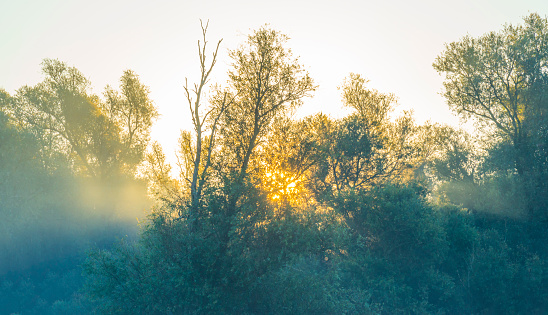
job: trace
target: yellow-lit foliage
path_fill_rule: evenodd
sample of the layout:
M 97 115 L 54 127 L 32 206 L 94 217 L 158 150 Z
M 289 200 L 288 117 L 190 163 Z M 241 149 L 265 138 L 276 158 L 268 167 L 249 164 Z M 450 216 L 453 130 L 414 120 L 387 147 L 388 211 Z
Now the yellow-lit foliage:
M 312 142 L 306 121 L 296 121 L 286 118 L 280 118 L 275 121 L 272 126 L 271 131 L 257 158 L 260 178 L 262 187 L 269 197 L 271 201 L 278 203 L 288 202 L 293 206 L 299 207 L 306 203 L 309 203 L 310 195 L 307 191 L 305 183 L 307 182 L 308 170 L 313 163 L 312 156 Z
M 263 185 L 268 194 L 269 198 L 274 201 L 284 200 L 296 202 L 299 196 L 299 195 L 303 193 L 303 187 L 301 179 L 297 176 L 295 174 L 287 173 L 281 170 L 267 168 L 263 176 Z

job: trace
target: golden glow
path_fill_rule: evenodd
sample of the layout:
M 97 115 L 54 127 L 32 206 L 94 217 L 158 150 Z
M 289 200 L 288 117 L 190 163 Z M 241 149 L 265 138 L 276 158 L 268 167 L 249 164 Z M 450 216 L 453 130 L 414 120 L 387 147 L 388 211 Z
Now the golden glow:
M 292 201 L 296 201 L 303 191 L 302 182 L 300 178 L 296 175 L 287 173 L 280 170 L 267 169 L 263 177 L 263 182 L 264 188 L 268 193 L 269 198 L 273 201 L 279 201 L 283 200 Z

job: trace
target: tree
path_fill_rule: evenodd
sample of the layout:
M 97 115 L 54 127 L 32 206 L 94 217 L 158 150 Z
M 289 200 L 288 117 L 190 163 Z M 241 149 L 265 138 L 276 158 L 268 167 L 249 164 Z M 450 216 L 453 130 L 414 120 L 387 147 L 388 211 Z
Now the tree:
M 303 97 L 309 96 L 315 89 L 313 81 L 297 60 L 292 58 L 291 50 L 284 48 L 287 37 L 274 30 L 263 27 L 249 36 L 246 45 L 229 53 L 233 61 L 232 68 L 229 72 L 229 85 L 228 96 L 234 99 L 233 103 L 224 113 L 221 119 L 221 131 L 222 141 L 227 154 L 226 158 L 234 162 L 226 164 L 234 172 L 236 188 L 241 186 L 247 174 L 252 155 L 270 129 L 272 121 L 276 118 L 299 106 Z
M 261 178 L 260 186 L 269 196 L 272 201 L 282 202 L 289 202 L 298 207 L 303 207 L 305 203 L 309 203 L 312 199 L 305 186 L 307 181 L 311 174 L 311 170 L 316 161 L 314 151 L 315 141 L 313 133 L 311 129 L 313 118 L 306 118 L 299 121 L 295 121 L 286 117 L 281 117 L 274 120 L 272 124 L 272 128 L 265 139 L 266 145 L 262 146 L 257 152 L 260 168 L 258 177 Z
M 179 180 L 173 179 L 170 175 L 172 168 L 170 164 L 166 162 L 166 158 L 159 143 L 157 142 L 153 142 L 149 151 L 146 156 L 146 175 L 149 181 L 149 189 L 155 199 L 162 202 L 165 206 L 169 206 L 179 210 L 186 203 L 185 195 L 187 193 L 184 188 L 185 188 Z
M 477 180 L 478 154 L 474 149 L 474 139 L 465 130 L 458 130 L 447 126 L 438 129 L 440 133 L 439 140 L 440 149 L 437 155 L 429 163 L 436 178 L 441 181 L 464 181 L 472 183 Z
M 546 109 L 543 101 L 546 96 L 543 92 L 546 83 L 546 74 L 548 58 L 548 21 L 535 14 L 526 17 L 524 26 L 507 25 L 501 32 L 492 32 L 478 38 L 467 36 L 459 41 L 446 45 L 446 49 L 436 60 L 432 66 L 441 74 L 445 74 L 445 96 L 450 107 L 464 118 L 474 117 L 484 123 L 492 125 L 503 135 L 510 138 L 516 147 L 522 145 L 526 135 L 525 124 L 528 119 L 532 119 L 532 113 L 544 113 Z
M 351 115 L 339 120 L 333 120 L 321 115 L 315 117 L 311 122 L 312 133 L 316 135 L 315 140 L 316 161 L 313 167 L 314 171 L 310 185 L 320 200 L 333 193 L 336 194 L 346 189 L 366 189 L 385 182 L 407 180 L 414 177 L 414 171 L 420 169 L 434 150 L 435 126 L 429 125 L 417 126 L 408 111 L 393 121 L 389 115 L 395 105 L 395 97 L 366 87 L 366 80 L 357 74 L 351 74 L 342 87 L 344 105 L 355 110 Z
M 90 141 L 90 126 L 95 123 L 94 119 L 97 112 L 97 100 L 87 94 L 90 82 L 76 69 L 56 60 L 45 59 L 42 64 L 42 70 L 46 76 L 44 81 L 33 87 L 25 86 L 18 90 L 16 96 L 12 98 L 11 107 L 14 118 L 24 127 L 31 129 L 44 143 L 44 149 L 51 148 L 60 152 L 69 158 L 74 156 L 74 167 L 95 177 L 96 171 L 90 159 L 88 148 Z
M 542 18 L 537 14 L 532 14 L 524 18 L 524 25 L 515 26 L 507 25 L 499 32 L 492 32 L 477 38 L 467 36 L 460 40 L 447 45 L 445 50 L 436 60 L 433 65 L 438 72 L 445 75 L 445 96 L 451 109 L 465 119 L 473 117 L 481 124 L 485 125 L 501 141 L 510 143 L 513 148 L 512 158 L 523 185 L 529 186 L 528 207 L 532 218 L 534 213 L 547 205 L 535 205 L 535 195 L 541 195 L 534 189 L 541 183 L 534 179 L 534 175 L 544 168 L 546 157 L 543 147 L 545 139 L 548 92 L 548 19 Z
M 0 110 L 3 112 L 7 106 L 8 106 L 10 97 L 9 93 L 5 91 L 6 90 L 0 88 Z
M 130 70 L 125 70 L 120 80 L 120 93 L 107 86 L 105 93 L 106 99 L 103 108 L 109 120 L 120 128 L 120 137 L 122 148 L 119 158 L 123 164 L 122 166 L 126 173 L 132 174 L 135 170 L 136 165 L 143 160 L 145 150 L 148 144 L 150 137 L 150 129 L 158 113 L 149 97 L 149 89 L 139 81 L 139 78 L 136 73 Z
M 184 131 L 181 135 L 181 141 L 182 157 L 187 160 L 184 167 L 187 172 L 185 178 L 190 185 L 191 208 L 195 213 L 199 208 L 202 194 L 207 178 L 208 170 L 212 163 L 212 156 L 215 146 L 218 123 L 221 116 L 232 101 L 227 99 L 227 93 L 218 93 L 223 95 L 222 100 L 217 99 L 204 115 L 200 111 L 203 89 L 208 82 L 212 70 L 217 60 L 217 55 L 222 39 L 218 41 L 217 45 L 213 53 L 210 65 L 206 65 L 206 48 L 207 44 L 206 37 L 208 22 L 204 27 L 201 21 L 203 41 L 203 47 L 198 40 L 198 52 L 199 56 L 201 73 L 199 84 L 194 84 L 194 88 L 190 90 L 187 82 L 184 87 L 186 96 L 191 114 L 195 135 L 195 139 L 193 143 L 190 133 Z M 205 123 L 209 123 L 209 136 L 205 135 L 207 124 Z M 195 100 L 191 95 L 191 91 L 195 95 Z M 201 152 L 205 149 L 204 153 Z
M 42 64 L 42 70 L 45 75 L 44 81 L 32 87 L 24 86 L 18 90 L 16 96 L 9 98 L 9 111 L 13 119 L 22 127 L 30 130 L 41 140 L 46 164 L 60 156 L 70 163 L 74 171 L 91 177 L 104 178 L 124 173 L 133 175 L 136 166 L 143 158 L 145 148 L 148 142 L 151 124 L 157 113 L 148 97 L 148 89 L 140 83 L 137 76 L 131 71 L 126 71 L 121 79 L 121 95 L 107 87 L 107 102 L 103 103 L 97 96 L 90 93 L 89 88 L 90 83 L 78 69 L 57 60 L 45 59 Z
M 281 254 L 272 260 L 267 259 L 265 264 L 261 263 L 270 253 L 263 253 L 260 249 L 271 243 L 279 252 L 292 251 L 289 244 L 276 242 L 280 236 L 267 228 L 273 224 L 285 224 L 284 216 L 277 216 L 260 185 L 261 180 L 259 171 L 258 148 L 263 144 L 272 128 L 273 122 L 301 104 L 302 98 L 308 96 L 315 88 L 313 81 L 297 60 L 293 58 L 290 50 L 284 47 L 287 37 L 274 30 L 263 27 L 249 36 L 245 45 L 229 53 L 233 61 L 232 68 L 229 72 L 229 86 L 225 91 L 214 96 L 213 101 L 218 103 L 226 98 L 233 101 L 220 116 L 219 127 L 219 155 L 216 167 L 217 175 L 222 181 L 222 199 L 210 210 L 215 220 L 215 228 L 219 242 L 215 274 L 230 273 L 231 282 L 220 286 L 224 295 L 230 296 L 248 290 L 250 283 L 271 269 L 279 267 L 289 256 Z M 251 259 L 255 262 L 248 265 L 242 263 Z M 291 219 L 287 224 L 294 224 Z

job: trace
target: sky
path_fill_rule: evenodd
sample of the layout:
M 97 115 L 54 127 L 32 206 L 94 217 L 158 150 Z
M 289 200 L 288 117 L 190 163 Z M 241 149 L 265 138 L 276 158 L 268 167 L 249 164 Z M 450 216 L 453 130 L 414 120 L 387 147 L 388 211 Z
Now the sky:
M 254 30 L 266 24 L 290 37 L 287 45 L 319 86 L 312 98 L 307 99 L 296 114 L 296 118 L 321 112 L 336 118 L 344 115 L 339 87 L 351 72 L 360 74 L 370 80 L 368 86 L 385 93 L 393 93 L 398 98 L 399 110 L 412 110 L 418 122 L 430 121 L 458 126 L 460 122 L 449 110 L 441 94 L 443 78 L 431 67 L 435 58 L 442 53 L 445 44 L 458 40 L 468 34 L 475 37 L 501 29 L 505 23 L 520 24 L 526 15 L 535 12 L 543 16 L 548 15 L 548 0 L 461 0 L 455 1 L 431 0 L 322 1 L 278 0 L 274 1 L 244 0 L 227 1 L 193 0 L 172 1 L 108 0 L 85 1 L 51 0 L 0 0 L 0 87 L 12 94 L 23 85 L 34 85 L 43 79 L 39 65 L 44 58 L 58 59 L 78 69 L 90 80 L 95 94 L 102 95 L 106 84 L 117 88 L 124 69 L 133 69 L 150 89 L 150 96 L 161 115 L 152 129 L 152 139 L 161 142 L 169 161 L 173 162 L 180 129 L 191 129 L 191 120 L 183 89 L 185 78 L 192 84 L 199 75 L 197 42 L 201 37 L 200 20 L 209 21 L 208 44 L 211 50 L 218 40 L 223 39 L 211 81 L 226 86 L 226 73 L 230 66 L 228 51 L 238 48 Z

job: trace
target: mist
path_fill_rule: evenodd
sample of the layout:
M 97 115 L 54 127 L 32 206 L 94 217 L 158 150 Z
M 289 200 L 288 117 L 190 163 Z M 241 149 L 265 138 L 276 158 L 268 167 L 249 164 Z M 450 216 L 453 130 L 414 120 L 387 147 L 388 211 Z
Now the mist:
M 122 237 L 134 239 L 138 231 L 138 222 L 144 220 L 151 205 L 146 193 L 146 184 L 142 181 L 116 180 L 97 182 L 89 180 L 66 177 L 48 178 L 48 187 L 18 186 L 19 195 L 32 196 L 29 200 L 14 202 L 18 195 L 4 195 L 0 196 L 2 212 L 5 218 L 0 237 L 0 273 L 19 271 L 44 262 L 80 256 L 92 247 L 105 248 Z
M 508 180 L 504 181 L 499 179 L 497 180 L 492 180 L 485 184 L 479 185 L 473 182 L 467 181 L 456 181 L 443 183 L 435 193 L 435 198 L 444 198 L 452 203 L 462 207 L 473 212 L 484 215 L 489 215 L 502 218 L 509 218 L 519 220 L 527 220 L 527 213 L 524 202 L 525 197 L 523 192 L 517 184 Z

